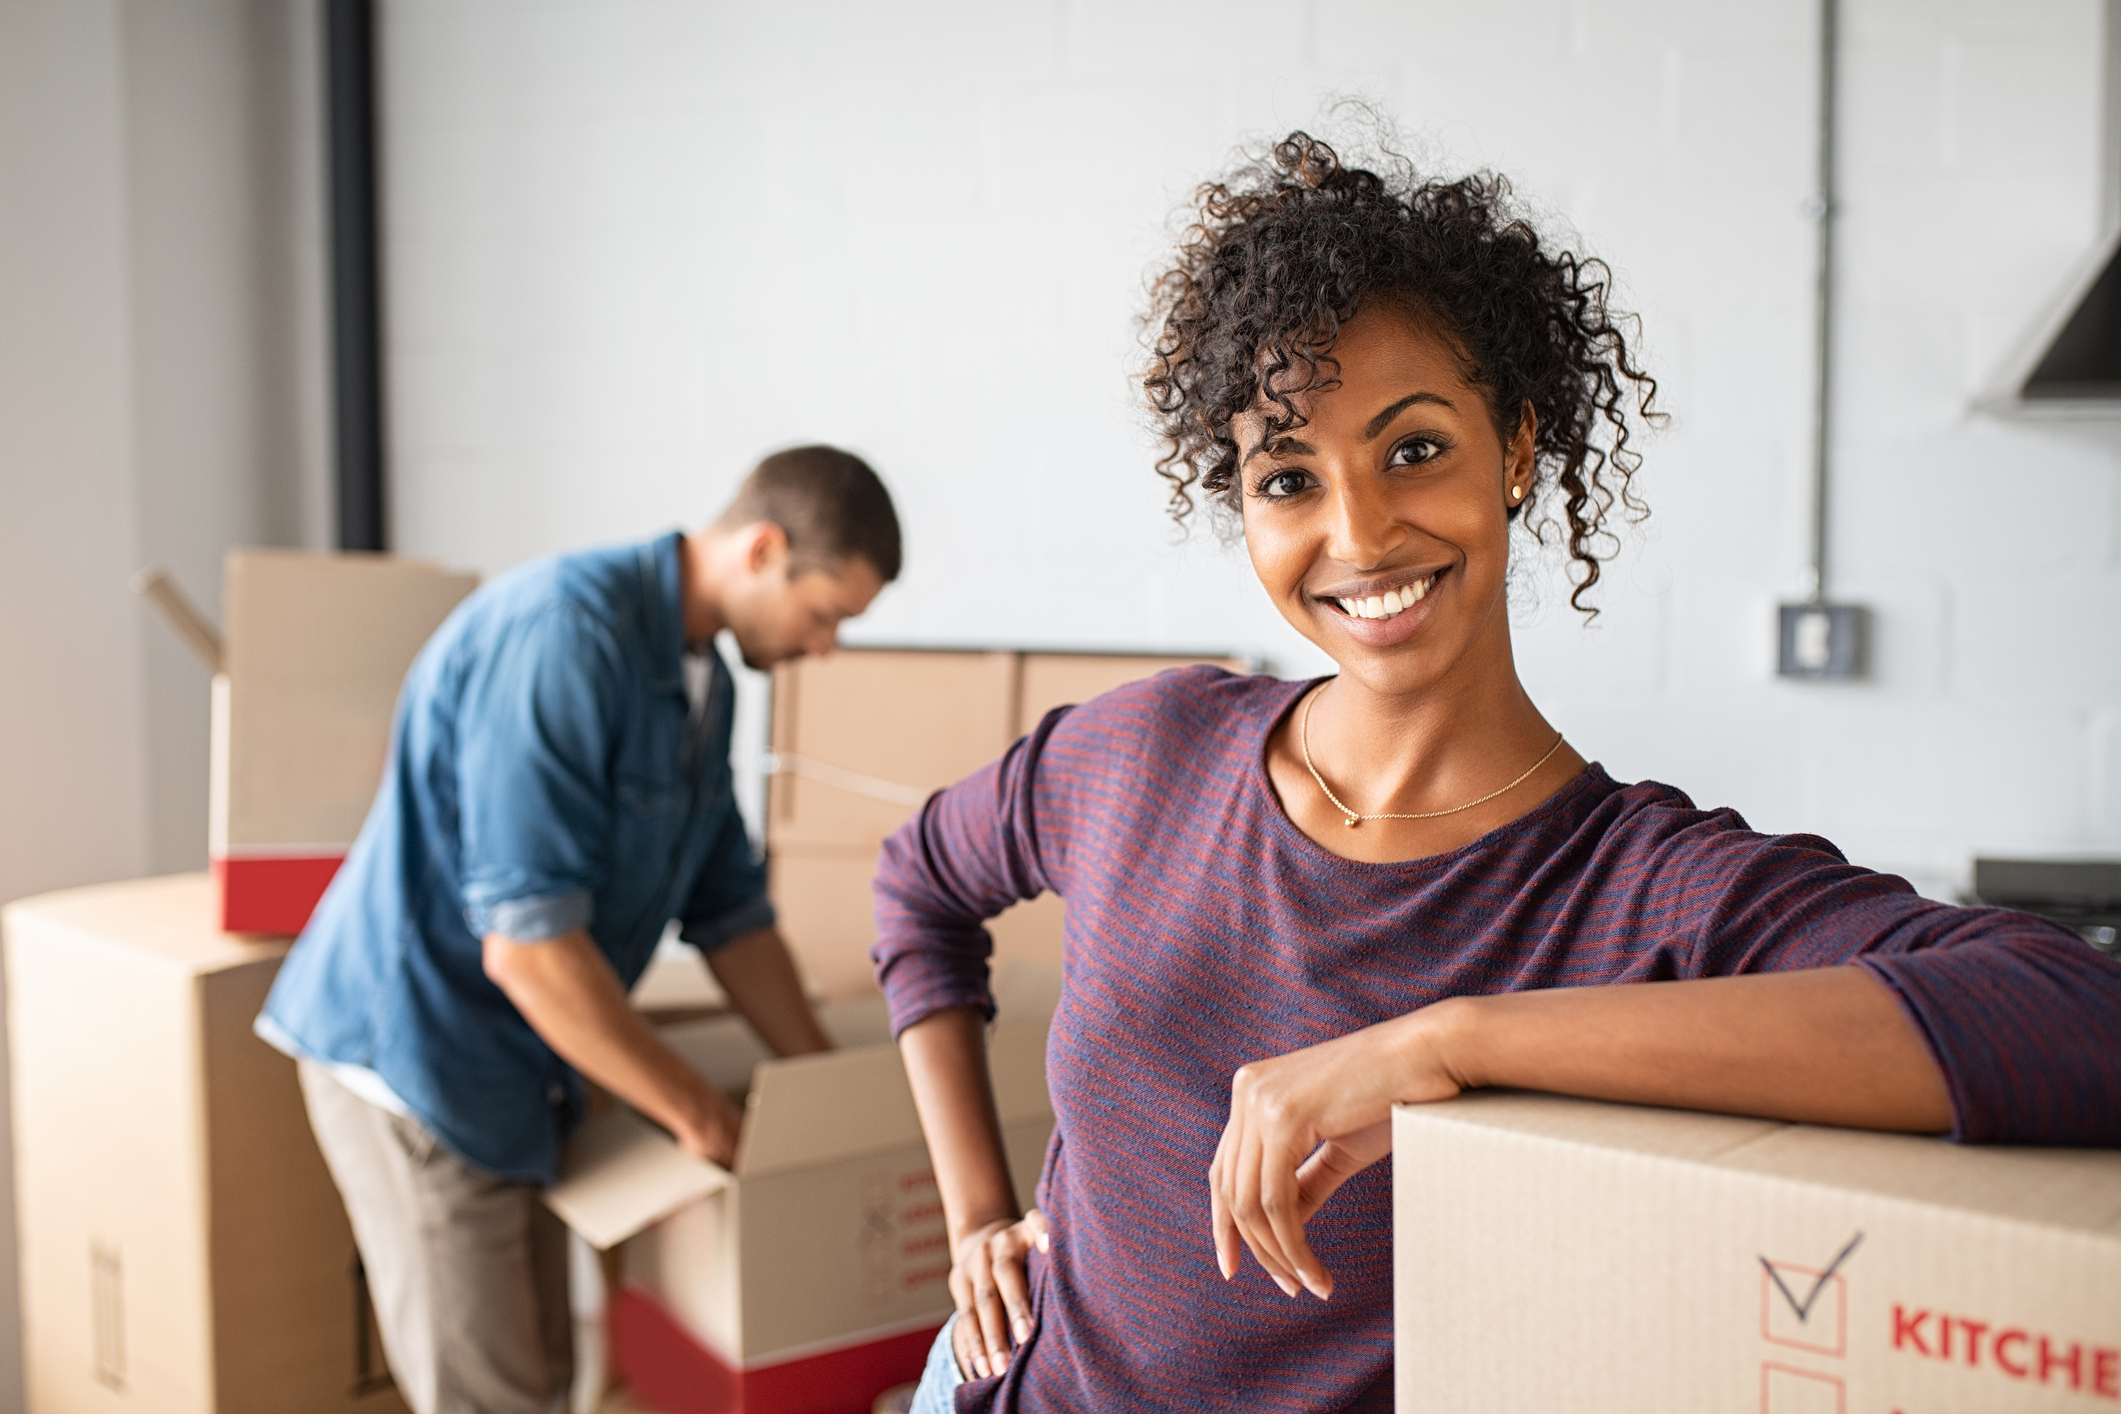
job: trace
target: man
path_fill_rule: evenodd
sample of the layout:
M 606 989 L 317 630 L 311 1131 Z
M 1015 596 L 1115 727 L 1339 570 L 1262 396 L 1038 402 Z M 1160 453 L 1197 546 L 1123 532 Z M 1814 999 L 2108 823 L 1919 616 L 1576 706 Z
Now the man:
M 769 456 L 749 475 L 729 509 L 704 532 L 542 560 L 495 579 L 464 602 L 420 653 L 400 696 L 386 777 L 358 840 L 280 973 L 256 1029 L 297 1061 L 313 1128 L 350 1214 L 395 1378 L 416 1414 L 544 1414 L 563 1405 L 572 1370 L 564 1232 L 540 1201 L 590 1078 L 663 1125 L 692 1153 L 727 1164 L 740 1120 L 730 1102 L 656 1039 L 625 999 L 672 918 L 764 1042 L 780 1055 L 827 1049 L 782 939 L 733 796 L 729 754 L 733 685 L 711 642 L 727 628 L 753 668 L 833 650 L 839 623 L 862 612 L 900 569 L 900 532 L 889 495 L 868 465 L 842 450 L 810 446 Z

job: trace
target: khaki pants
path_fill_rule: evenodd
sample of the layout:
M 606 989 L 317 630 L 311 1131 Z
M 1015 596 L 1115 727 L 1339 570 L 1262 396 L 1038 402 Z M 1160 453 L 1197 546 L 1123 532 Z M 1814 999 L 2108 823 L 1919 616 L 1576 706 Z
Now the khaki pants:
M 383 1110 L 347 1090 L 320 1066 L 299 1064 L 300 1081 L 314 1132 L 345 1203 L 370 1286 L 392 1375 L 414 1414 L 552 1414 L 566 1409 L 572 1374 L 572 1326 L 568 1302 L 566 1230 L 543 1205 L 536 1185 L 505 1181 L 450 1154 L 419 1122 Z

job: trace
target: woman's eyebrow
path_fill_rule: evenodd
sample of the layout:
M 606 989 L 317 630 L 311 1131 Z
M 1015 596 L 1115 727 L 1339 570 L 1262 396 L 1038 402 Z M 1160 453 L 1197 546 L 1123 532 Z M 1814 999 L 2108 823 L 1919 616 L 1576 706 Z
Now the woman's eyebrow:
M 1367 442 L 1374 440 L 1403 411 L 1410 406 L 1422 403 L 1431 403 L 1455 410 L 1454 405 L 1447 399 L 1438 394 L 1427 392 L 1416 392 L 1401 399 L 1377 414 L 1363 429 L 1360 440 Z
M 1274 455 L 1316 455 L 1316 448 L 1291 436 L 1284 435 L 1266 440 L 1254 446 L 1241 457 L 1240 465 L 1247 463 L 1254 457 L 1263 453 L 1270 453 Z

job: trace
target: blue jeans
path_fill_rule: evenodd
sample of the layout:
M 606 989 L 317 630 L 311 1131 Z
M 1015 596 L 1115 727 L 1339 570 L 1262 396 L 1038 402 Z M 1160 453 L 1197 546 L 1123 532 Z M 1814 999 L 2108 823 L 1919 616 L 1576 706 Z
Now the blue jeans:
M 958 1315 L 954 1313 L 941 1329 L 932 1347 L 908 1414 L 955 1414 L 955 1390 L 964 1382 L 953 1350 L 952 1338 Z

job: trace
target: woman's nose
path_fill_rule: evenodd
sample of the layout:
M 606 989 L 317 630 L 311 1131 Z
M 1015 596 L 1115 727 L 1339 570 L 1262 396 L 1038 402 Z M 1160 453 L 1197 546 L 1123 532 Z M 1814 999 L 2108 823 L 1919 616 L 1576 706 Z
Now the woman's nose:
M 1407 531 L 1390 514 L 1383 497 L 1358 481 L 1341 481 L 1333 486 L 1330 502 L 1332 521 L 1329 551 L 1333 557 L 1355 568 L 1367 568 L 1383 563 L 1404 539 Z

